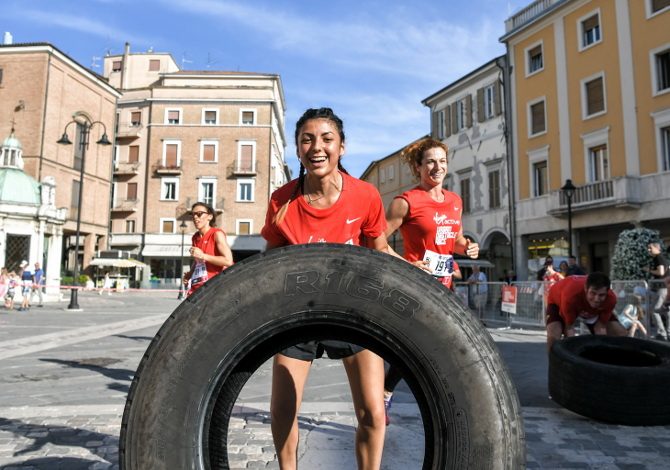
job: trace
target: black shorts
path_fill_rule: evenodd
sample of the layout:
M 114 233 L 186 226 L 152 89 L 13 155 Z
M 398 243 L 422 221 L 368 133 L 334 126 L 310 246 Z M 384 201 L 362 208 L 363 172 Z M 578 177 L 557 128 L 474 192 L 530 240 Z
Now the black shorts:
M 332 340 L 325 341 L 311 341 L 297 344 L 279 352 L 288 357 L 305 361 L 311 361 L 322 357 L 325 350 L 330 359 L 342 359 L 353 355 L 364 350 L 364 348 L 354 344 L 342 341 Z

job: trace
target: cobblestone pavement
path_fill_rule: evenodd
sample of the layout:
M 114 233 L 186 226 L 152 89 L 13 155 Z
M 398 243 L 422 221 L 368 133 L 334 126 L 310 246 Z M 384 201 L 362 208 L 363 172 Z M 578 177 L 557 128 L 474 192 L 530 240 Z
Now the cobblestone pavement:
M 61 305 L 21 314 L 14 312 L 0 315 L 0 469 L 118 469 L 118 447 L 121 417 L 132 374 L 144 350 L 165 316 L 176 306 L 176 301 L 157 298 L 142 300 L 132 296 L 98 299 L 84 295 L 79 299 L 86 313 L 64 314 Z M 670 467 L 670 427 L 631 427 L 603 424 L 579 416 L 557 406 L 547 398 L 545 338 L 541 332 L 513 330 L 490 330 L 509 366 L 521 399 L 526 432 L 528 469 L 657 469 Z M 300 417 L 300 468 L 322 470 L 355 468 L 353 441 L 355 422 L 340 361 L 323 360 L 314 364 Z M 269 370 L 267 363 L 244 389 L 236 407 L 229 434 L 229 457 L 232 468 L 277 468 L 270 430 L 267 398 Z M 408 390 L 401 383 L 391 414 L 392 423 L 387 430 L 383 469 L 420 469 L 423 455 L 423 429 L 417 408 Z

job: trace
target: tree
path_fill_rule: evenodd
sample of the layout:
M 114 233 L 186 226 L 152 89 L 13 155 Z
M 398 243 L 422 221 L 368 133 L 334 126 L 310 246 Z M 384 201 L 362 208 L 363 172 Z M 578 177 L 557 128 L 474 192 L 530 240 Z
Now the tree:
M 650 279 L 651 275 L 643 269 L 651 264 L 652 257 L 648 252 L 648 244 L 652 242 L 658 242 L 662 244 L 659 231 L 645 228 L 634 228 L 636 229 L 625 230 L 620 233 L 615 247 L 612 262 L 610 276 L 614 280 L 637 280 Z

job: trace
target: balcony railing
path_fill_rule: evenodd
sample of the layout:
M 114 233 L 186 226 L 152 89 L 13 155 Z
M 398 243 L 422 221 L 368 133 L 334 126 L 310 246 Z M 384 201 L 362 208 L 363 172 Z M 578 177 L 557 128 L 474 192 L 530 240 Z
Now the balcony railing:
M 547 10 L 547 9 L 560 2 L 564 2 L 566 0 L 537 0 L 535 1 L 512 16 L 505 21 L 505 31 L 509 32 L 529 22 Z
M 134 174 L 138 174 L 140 162 L 114 162 L 114 175 Z
M 182 169 L 181 164 L 174 165 L 166 164 L 160 161 L 152 166 L 152 171 L 158 174 L 169 175 L 182 174 Z
M 113 212 L 132 212 L 136 211 L 139 203 L 138 199 L 124 199 L 122 200 L 117 200 L 113 206 L 112 209 Z
M 571 201 L 573 206 L 586 203 L 598 202 L 614 198 L 614 185 L 613 180 L 605 180 L 596 182 L 579 187 L 575 190 Z M 559 191 L 559 202 L 560 206 L 567 205 L 567 198 L 563 191 Z
M 116 134 L 117 138 L 122 139 L 133 139 L 138 138 L 143 127 L 141 124 L 129 122 L 130 123 L 119 123 L 116 130 Z
M 228 166 L 228 176 L 252 176 L 256 174 L 255 164 L 251 165 L 242 165 L 236 162 Z
M 577 187 L 572 197 L 571 201 L 572 211 L 578 211 L 606 207 L 639 207 L 643 202 L 641 194 L 642 183 L 639 177 L 626 176 L 618 178 L 590 183 Z M 553 192 L 554 199 L 548 212 L 553 215 L 562 215 L 567 212 L 567 198 L 562 190 Z

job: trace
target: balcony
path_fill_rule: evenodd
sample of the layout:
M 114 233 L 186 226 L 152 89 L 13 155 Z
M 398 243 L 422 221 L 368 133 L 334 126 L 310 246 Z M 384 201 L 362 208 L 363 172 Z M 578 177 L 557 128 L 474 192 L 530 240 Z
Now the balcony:
M 255 167 L 255 163 L 251 165 L 242 165 L 236 162 L 227 167 L 228 172 L 228 177 L 247 176 L 255 176 L 257 173 Z
M 116 130 L 116 138 L 118 139 L 133 140 L 139 138 L 141 131 L 143 127 L 140 123 L 134 123 L 130 122 L 128 123 L 119 123 Z
M 160 161 L 152 166 L 152 171 L 160 175 L 182 175 L 182 169 L 181 164 L 165 164 L 161 161 Z
M 137 207 L 139 203 L 139 199 L 121 199 L 123 200 L 118 200 L 114 202 L 112 209 L 111 207 L 112 212 L 118 213 L 125 212 L 133 212 L 137 211 Z
M 619 208 L 639 208 L 643 202 L 641 193 L 642 189 L 641 178 L 627 176 L 608 180 L 591 183 L 577 187 L 572 197 L 572 211 L 577 212 L 586 210 L 610 207 Z M 548 213 L 554 216 L 562 216 L 567 215 L 567 199 L 562 191 L 555 191 L 552 195 L 552 199 Z
M 138 175 L 139 171 L 140 162 L 114 162 L 113 174 L 117 176 L 126 175 Z
M 567 0 L 537 0 L 535 1 L 512 16 L 505 21 L 505 32 L 508 33 L 530 22 L 547 11 L 555 5 L 560 3 L 564 3 Z

